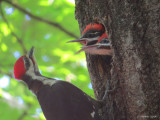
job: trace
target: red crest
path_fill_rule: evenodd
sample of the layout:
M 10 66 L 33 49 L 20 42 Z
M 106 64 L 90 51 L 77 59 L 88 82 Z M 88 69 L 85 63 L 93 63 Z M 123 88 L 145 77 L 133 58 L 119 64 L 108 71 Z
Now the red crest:
M 88 24 L 82 34 L 86 33 L 88 31 L 93 29 L 100 30 L 104 31 L 105 29 L 103 25 L 101 24 L 89 24 L 89 26 Z
M 16 79 L 20 80 L 23 75 L 25 74 L 26 70 L 24 65 L 23 56 L 21 56 L 16 62 L 14 66 L 14 75 Z

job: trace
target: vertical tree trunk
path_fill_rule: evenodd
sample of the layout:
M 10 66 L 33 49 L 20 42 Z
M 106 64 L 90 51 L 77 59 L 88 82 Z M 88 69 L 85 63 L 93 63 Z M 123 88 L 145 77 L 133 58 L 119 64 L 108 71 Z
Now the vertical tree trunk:
M 98 99 L 102 99 L 105 89 L 107 83 L 110 89 L 118 88 L 108 95 L 105 104 L 102 109 L 102 118 L 105 120 L 145 120 L 149 119 L 160 120 L 160 1 L 158 0 L 95 0 L 76 0 L 76 18 L 79 23 L 81 31 L 84 29 L 87 24 L 97 21 L 105 26 L 114 51 L 114 54 L 112 58 L 112 63 L 110 57 L 104 56 L 86 55 L 88 69 L 94 90 L 96 98 Z

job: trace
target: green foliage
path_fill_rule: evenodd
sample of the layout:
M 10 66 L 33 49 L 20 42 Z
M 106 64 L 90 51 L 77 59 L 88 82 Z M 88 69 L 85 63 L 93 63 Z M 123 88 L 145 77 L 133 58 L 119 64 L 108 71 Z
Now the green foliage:
M 28 50 L 33 46 L 35 47 L 35 55 L 41 71 L 44 76 L 65 80 L 74 84 L 88 94 L 93 97 L 93 90 L 88 87 L 90 83 L 88 72 L 86 66 L 84 53 L 76 54 L 74 52 L 78 51 L 81 45 L 74 43 L 66 43 L 67 41 L 72 40 L 76 38 L 64 32 L 58 28 L 38 19 L 34 19 L 34 17 L 28 15 L 21 10 L 17 8 L 5 1 L 2 1 L 0 6 L 1 10 L 0 17 L 0 77 L 0 120 L 34 120 L 38 119 L 40 120 L 44 120 L 44 118 L 39 105 L 37 101 L 35 96 L 29 91 L 25 84 L 14 79 L 13 74 L 13 69 L 15 61 Z M 74 14 L 74 4 L 70 3 L 69 0 L 12 0 L 13 4 L 15 4 L 34 15 L 39 17 L 56 23 L 61 26 L 68 31 L 74 34 L 75 36 L 80 37 L 79 26 L 76 20 Z

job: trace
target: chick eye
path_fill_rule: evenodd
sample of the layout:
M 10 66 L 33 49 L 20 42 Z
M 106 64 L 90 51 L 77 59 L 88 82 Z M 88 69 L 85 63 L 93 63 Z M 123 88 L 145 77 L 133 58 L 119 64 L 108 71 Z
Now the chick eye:
M 89 42 L 88 41 L 87 45 L 93 45 L 97 43 L 97 40 L 94 40 Z
M 106 38 L 105 38 L 101 40 L 101 43 L 107 44 L 110 43 L 108 39 Z
M 95 30 L 91 30 L 91 31 L 86 32 L 86 34 L 84 34 L 83 38 L 93 38 L 99 36 L 100 36 L 104 33 L 103 32 Z
M 29 59 L 25 56 L 23 57 L 24 63 L 26 70 L 28 70 L 30 65 Z

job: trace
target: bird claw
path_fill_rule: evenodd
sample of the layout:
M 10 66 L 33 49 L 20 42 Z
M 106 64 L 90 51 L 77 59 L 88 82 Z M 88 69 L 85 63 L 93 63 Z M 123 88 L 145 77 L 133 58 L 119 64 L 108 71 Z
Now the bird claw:
M 106 90 L 104 95 L 102 99 L 102 101 L 105 101 L 109 94 L 111 94 L 115 92 L 116 88 L 111 89 L 113 90 Z
M 119 88 L 118 83 L 119 80 L 117 81 L 113 89 L 109 89 L 110 87 L 109 79 L 106 86 L 106 89 L 103 97 L 101 101 L 101 102 L 105 102 L 108 96 L 111 94 L 115 93 L 115 91 Z

